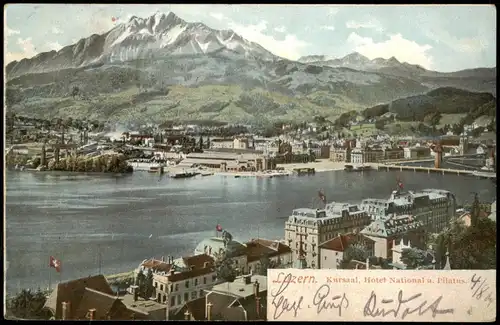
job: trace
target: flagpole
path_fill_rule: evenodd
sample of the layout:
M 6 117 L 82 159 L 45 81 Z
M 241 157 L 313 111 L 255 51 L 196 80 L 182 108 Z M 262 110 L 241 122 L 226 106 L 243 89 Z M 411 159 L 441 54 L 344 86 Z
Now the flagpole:
M 51 289 L 51 267 L 49 267 L 49 283 L 48 290 L 50 293 Z

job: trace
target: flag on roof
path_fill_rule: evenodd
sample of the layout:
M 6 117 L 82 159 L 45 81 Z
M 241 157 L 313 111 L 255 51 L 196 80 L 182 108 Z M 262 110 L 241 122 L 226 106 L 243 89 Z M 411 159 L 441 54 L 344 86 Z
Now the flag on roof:
M 216 226 L 216 231 L 218 232 L 222 232 L 223 230 L 222 226 L 219 224 Z

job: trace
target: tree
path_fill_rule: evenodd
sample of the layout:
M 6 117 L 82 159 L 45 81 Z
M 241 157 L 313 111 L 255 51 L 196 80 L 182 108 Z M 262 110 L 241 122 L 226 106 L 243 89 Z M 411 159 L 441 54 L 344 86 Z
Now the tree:
M 145 297 L 150 298 L 148 297 L 152 297 L 154 293 L 153 278 L 153 273 L 151 269 L 149 269 L 146 276 L 145 281 L 145 290 L 144 288 Z
M 267 254 L 263 254 L 260 258 L 259 263 L 258 274 L 263 276 L 267 276 L 267 270 L 272 267 L 270 267 L 271 262 L 269 257 Z
M 384 121 L 379 119 L 379 121 L 378 119 L 375 123 L 375 128 L 381 130 L 383 130 L 385 125 Z
M 403 250 L 401 256 L 401 261 L 406 265 L 407 269 L 415 269 L 430 266 L 433 258 L 432 255 L 423 250 L 416 248 L 407 248 Z
M 339 266 L 341 268 L 347 268 L 347 267 L 352 260 L 361 261 L 361 262 L 365 262 L 369 255 L 367 249 L 364 245 L 354 244 L 352 244 L 344 250 L 343 258 Z
M 475 226 L 466 227 L 463 223 L 454 223 L 449 229 L 438 235 L 436 242 L 436 260 L 438 260 L 438 266 L 444 266 L 446 261 L 446 252 L 449 252 L 450 265 L 452 269 L 496 269 L 496 222 L 486 218 L 478 218 Z
M 216 276 L 218 280 L 222 280 L 228 282 L 233 282 L 237 276 L 237 272 L 234 266 L 234 262 L 232 259 L 228 258 L 226 252 L 221 252 L 220 254 L 216 254 L 215 262 Z
M 138 287 L 139 293 L 140 296 L 144 296 L 144 290 L 146 279 L 146 278 L 141 268 L 138 273 L 136 279 L 135 285 L 139 286 Z
M 202 150 L 203 150 L 203 140 L 202 136 L 200 136 L 199 141 L 199 149 Z
M 78 86 L 73 86 L 71 93 L 71 95 L 74 99 L 80 92 L 80 90 Z
M 48 318 L 46 314 L 43 310 L 43 307 L 46 301 L 46 297 L 44 293 L 39 289 L 34 293 L 29 290 L 23 289 L 20 293 L 13 298 L 7 300 L 7 311 L 16 317 L 27 319 L 41 319 Z

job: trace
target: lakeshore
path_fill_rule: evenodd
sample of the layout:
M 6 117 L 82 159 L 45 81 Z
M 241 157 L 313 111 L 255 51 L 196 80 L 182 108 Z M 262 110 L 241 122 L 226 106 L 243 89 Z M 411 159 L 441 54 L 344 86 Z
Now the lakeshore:
M 295 169 L 310 168 L 314 168 L 316 172 L 326 172 L 333 171 L 344 170 L 345 163 L 341 162 L 334 162 L 327 159 L 318 159 L 314 162 L 304 163 L 282 164 L 278 164 L 277 166 L 289 171 L 293 171 Z

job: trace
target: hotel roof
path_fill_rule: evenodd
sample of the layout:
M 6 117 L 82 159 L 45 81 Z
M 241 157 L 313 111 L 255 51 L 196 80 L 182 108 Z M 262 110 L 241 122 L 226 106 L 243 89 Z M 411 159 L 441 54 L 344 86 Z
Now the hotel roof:
M 424 227 L 424 222 L 410 215 L 398 215 L 386 220 L 376 220 L 362 230 L 361 234 L 369 236 L 380 237 L 384 238 L 396 235 L 401 234 Z

